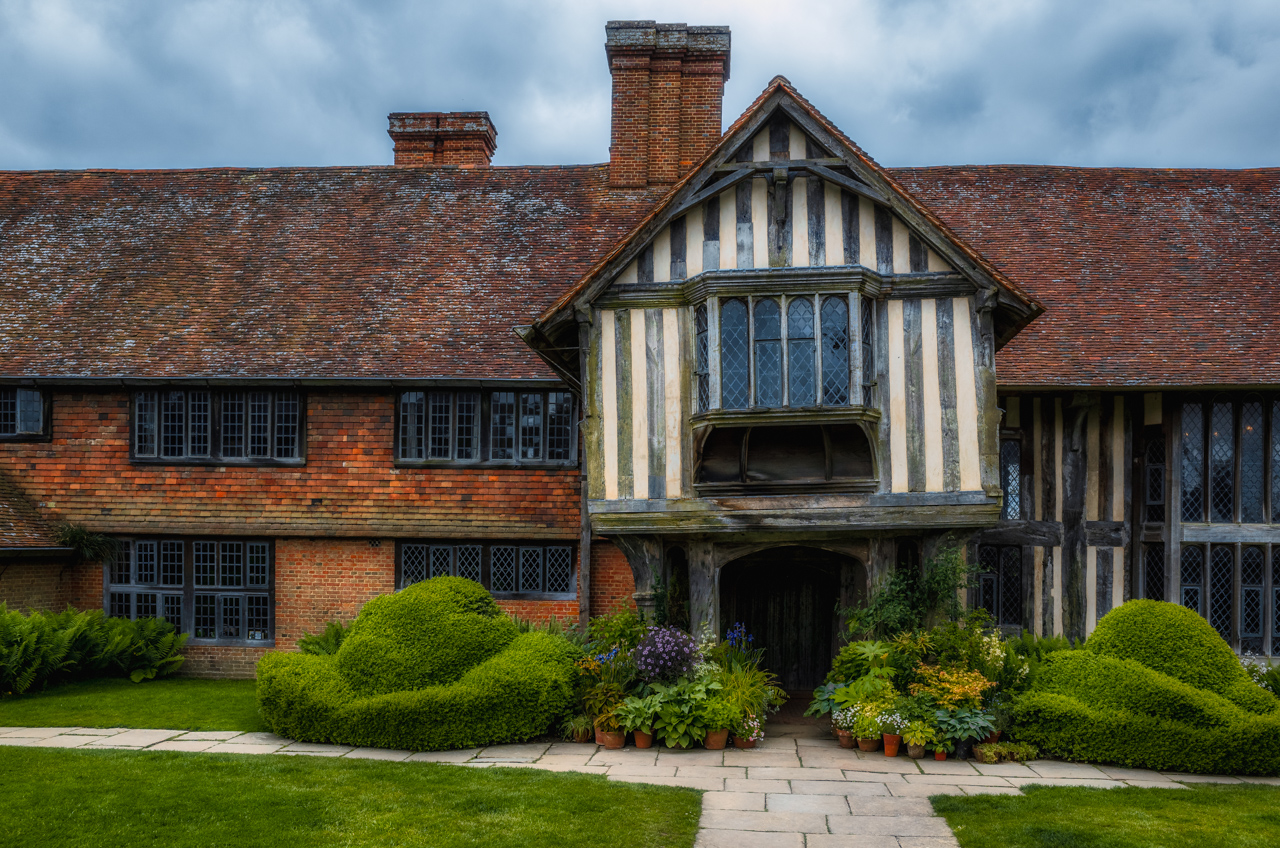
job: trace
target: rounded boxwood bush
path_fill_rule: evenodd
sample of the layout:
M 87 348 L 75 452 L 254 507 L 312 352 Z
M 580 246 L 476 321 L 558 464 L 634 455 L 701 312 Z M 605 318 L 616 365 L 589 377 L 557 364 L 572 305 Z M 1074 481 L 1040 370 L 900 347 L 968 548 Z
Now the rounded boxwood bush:
M 417 584 L 393 595 L 381 596 L 367 603 L 335 657 L 270 652 L 258 664 L 258 699 L 266 724 L 275 733 L 303 741 L 426 750 L 468 747 L 526 739 L 541 734 L 571 706 L 575 650 L 563 637 L 543 632 L 521 634 L 480 585 L 460 578 L 440 577 Z

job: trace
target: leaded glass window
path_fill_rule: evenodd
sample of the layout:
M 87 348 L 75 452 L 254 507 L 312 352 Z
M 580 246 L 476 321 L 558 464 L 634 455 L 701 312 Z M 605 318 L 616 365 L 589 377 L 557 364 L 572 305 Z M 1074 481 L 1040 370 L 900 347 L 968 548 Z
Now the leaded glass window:
M 516 427 L 516 392 L 493 392 L 491 396 L 490 441 L 490 460 L 509 460 L 515 458 Z
M 750 354 L 746 302 L 736 298 L 725 301 L 721 306 L 720 327 L 721 389 L 721 406 L 727 409 L 744 409 L 749 406 L 750 394 Z
M 520 398 L 520 459 L 537 461 L 542 459 L 543 443 L 543 395 L 539 393 L 521 393 Z
M 1280 399 L 1275 399 L 1272 404 L 1271 431 L 1271 514 L 1273 523 L 1280 523 Z
M 1021 502 L 1021 442 L 1016 439 L 1003 439 L 1000 446 L 1001 474 L 1004 497 L 1001 518 L 1007 520 L 1022 519 Z
M 787 309 L 788 401 L 791 407 L 802 407 L 814 405 L 817 401 L 815 358 L 816 351 L 814 311 L 813 301 L 805 296 L 790 299 Z
M 216 392 L 192 390 L 138 391 L 134 397 L 133 420 L 133 445 L 135 459 L 183 462 L 255 462 L 295 461 L 303 457 L 302 396 L 289 392 Z
M 1182 605 L 1205 616 L 1203 601 L 1204 573 L 1204 551 L 1202 547 L 1196 546 L 1183 546 L 1181 550 L 1181 581 Z
M 547 396 L 547 435 L 546 458 L 551 461 L 567 461 L 572 459 L 573 451 L 573 408 L 572 395 L 568 392 L 550 392 Z
M 1263 405 L 1257 396 L 1243 400 L 1240 413 L 1240 521 L 1244 523 L 1262 523 L 1264 519 L 1264 496 L 1265 488 L 1264 465 L 1264 436 Z
M 1143 546 L 1143 598 L 1162 601 L 1166 599 L 1165 572 L 1165 552 L 1163 544 L 1148 544 Z
M 1235 485 L 1235 442 L 1233 404 L 1229 401 L 1218 401 L 1213 404 L 1211 416 L 1209 445 L 1210 465 L 1210 520 L 1216 522 L 1234 522 Z
M 864 406 L 872 406 L 876 369 L 874 342 L 874 312 L 873 303 L 870 298 L 862 297 L 860 301 L 860 330 L 862 350 L 862 402 Z
M 453 415 L 452 410 L 453 394 L 446 392 L 432 392 L 427 394 L 427 402 L 429 455 L 431 459 L 452 459 L 453 435 Z
M 452 541 L 418 542 L 400 542 L 397 557 L 397 585 L 402 588 L 432 577 L 453 575 L 476 581 L 495 594 L 546 594 L 563 595 L 576 593 L 574 549 L 571 545 L 535 543 L 471 543 L 459 544 Z
M 755 405 L 761 407 L 777 407 L 782 405 L 782 371 L 781 314 L 777 299 L 765 298 L 754 301 L 755 386 Z
M 1261 547 L 1249 546 L 1241 551 L 1239 612 L 1240 620 L 1240 651 L 1261 654 L 1263 647 L 1264 604 L 1263 600 L 1265 561 L 1265 554 Z
M 709 328 L 706 304 L 698 304 L 694 311 L 695 335 L 695 387 L 696 409 L 699 413 L 707 411 L 710 407 L 710 380 L 709 357 Z
M 1232 636 L 1232 602 L 1234 578 L 1234 550 L 1229 546 L 1215 545 L 1211 548 L 1208 592 L 1209 610 L 1208 621 L 1228 643 Z
M 160 546 L 160 583 L 165 586 L 182 586 L 184 582 L 184 544 L 179 541 L 161 541 Z
M 822 298 L 820 310 L 823 404 L 832 406 L 849 404 L 849 359 L 848 302 L 845 296 L 827 296 Z
M 0 388 L 0 439 L 28 438 L 41 435 L 45 432 L 44 409 L 44 396 L 39 390 Z
M 977 606 L 987 609 L 997 624 L 1011 626 L 1022 626 L 1023 600 L 1022 559 L 1021 548 L 1017 546 L 996 546 L 982 545 L 978 549 L 979 574 L 977 584 Z
M 1185 403 L 1182 410 L 1181 467 L 1181 519 L 1185 522 L 1204 522 L 1205 503 L 1204 496 L 1204 420 L 1202 403 Z
M 1143 470 L 1144 474 L 1143 493 L 1145 504 L 1145 519 L 1150 522 L 1165 522 L 1165 490 L 1166 486 L 1165 471 L 1166 440 L 1158 428 L 1149 428 L 1150 434 L 1147 438 L 1145 450 Z
M 483 461 L 507 463 L 569 463 L 576 458 L 576 431 L 574 399 L 569 391 L 494 391 L 483 396 L 473 391 L 408 391 L 400 394 L 396 441 L 397 459 L 403 462 L 443 462 L 476 463 Z

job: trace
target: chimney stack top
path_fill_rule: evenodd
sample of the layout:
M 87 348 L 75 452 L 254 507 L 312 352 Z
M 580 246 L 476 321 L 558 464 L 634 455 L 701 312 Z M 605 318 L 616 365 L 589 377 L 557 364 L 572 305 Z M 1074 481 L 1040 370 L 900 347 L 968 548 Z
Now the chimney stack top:
M 388 132 L 394 143 L 394 164 L 401 167 L 443 165 L 465 165 L 488 167 L 496 147 L 496 130 L 487 112 L 418 112 L 414 113 L 392 113 L 388 116 L 389 124 Z

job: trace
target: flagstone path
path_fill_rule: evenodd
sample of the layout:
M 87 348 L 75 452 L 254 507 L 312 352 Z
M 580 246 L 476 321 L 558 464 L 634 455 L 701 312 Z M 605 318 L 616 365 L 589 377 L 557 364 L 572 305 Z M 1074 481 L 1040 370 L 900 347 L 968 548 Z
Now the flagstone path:
M 1134 786 L 1178 789 L 1197 782 L 1237 783 L 1246 781 L 1280 785 L 1280 778 L 1242 778 L 1183 774 L 1085 765 L 1045 760 L 1019 764 L 984 765 L 969 761 L 892 758 L 842 748 L 814 725 L 768 725 L 768 736 L 758 749 L 714 751 L 624 748 L 613 752 L 590 744 L 547 742 L 502 745 L 448 752 L 418 752 L 293 742 L 269 733 L 203 732 L 140 729 L 46 728 L 0 728 L 0 745 L 43 747 L 320 756 L 400 761 L 451 763 L 474 767 L 519 767 L 600 774 L 611 780 L 687 787 L 706 791 L 696 848 L 938 848 L 958 845 L 942 817 L 935 816 L 927 796 L 941 794 L 1020 794 L 1020 787 L 1030 784 L 1108 788 Z

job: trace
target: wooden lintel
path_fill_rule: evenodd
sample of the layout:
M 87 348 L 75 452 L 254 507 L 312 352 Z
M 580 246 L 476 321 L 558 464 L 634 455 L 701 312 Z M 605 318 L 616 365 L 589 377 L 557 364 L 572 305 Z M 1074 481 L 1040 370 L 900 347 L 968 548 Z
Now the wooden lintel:
M 1039 547 L 1056 547 L 1062 544 L 1063 532 L 1062 523 L 1055 521 L 1005 521 L 1000 522 L 993 528 L 982 531 L 974 536 L 973 541 L 978 544 L 989 545 L 1013 545 Z
M 1126 544 L 1128 535 L 1126 524 L 1122 521 L 1085 521 L 1085 541 L 1087 546 L 1094 547 L 1121 547 Z

